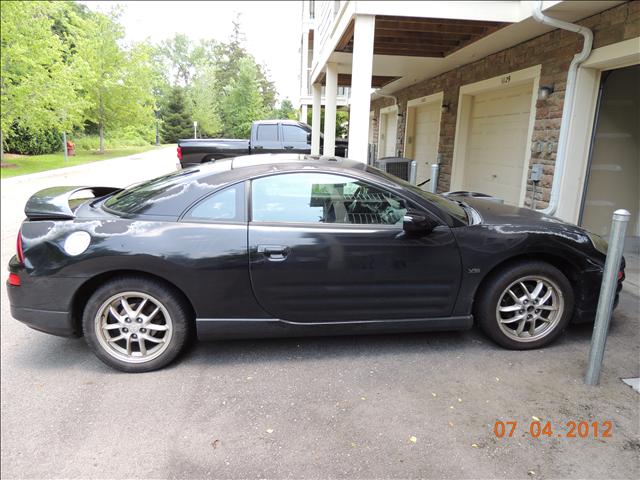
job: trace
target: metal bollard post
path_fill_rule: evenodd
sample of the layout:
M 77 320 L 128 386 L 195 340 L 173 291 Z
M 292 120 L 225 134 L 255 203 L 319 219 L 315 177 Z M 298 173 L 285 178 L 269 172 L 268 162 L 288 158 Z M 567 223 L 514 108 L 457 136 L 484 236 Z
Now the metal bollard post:
M 607 335 L 609 327 L 617 283 L 617 277 L 620 267 L 624 244 L 626 228 L 631 214 L 627 210 L 621 209 L 615 211 L 613 215 L 610 239 L 605 264 L 591 343 L 585 379 L 585 383 L 589 385 L 598 385 L 604 353 Z
M 439 172 L 439 167 L 440 167 L 439 163 L 433 163 L 431 166 L 431 182 L 430 189 L 431 193 L 437 193 L 438 180 Z

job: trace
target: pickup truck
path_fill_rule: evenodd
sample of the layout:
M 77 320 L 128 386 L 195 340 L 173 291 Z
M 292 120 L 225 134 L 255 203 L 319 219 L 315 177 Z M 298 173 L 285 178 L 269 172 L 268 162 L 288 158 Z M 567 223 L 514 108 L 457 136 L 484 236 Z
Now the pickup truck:
M 311 127 L 307 124 L 291 120 L 264 120 L 252 122 L 250 139 L 182 139 L 178 141 L 177 155 L 180 162 L 180 166 L 184 168 L 220 159 L 252 154 L 289 152 L 294 153 L 311 153 Z M 347 139 L 336 139 L 335 155 L 345 157 L 347 152 Z M 323 139 L 321 134 L 321 154 L 322 152 Z

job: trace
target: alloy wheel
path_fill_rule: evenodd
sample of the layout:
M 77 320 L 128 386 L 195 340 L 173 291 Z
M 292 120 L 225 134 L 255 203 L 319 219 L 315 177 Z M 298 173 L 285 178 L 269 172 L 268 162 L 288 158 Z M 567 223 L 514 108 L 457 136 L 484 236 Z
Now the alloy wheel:
M 98 310 L 95 319 L 95 331 L 99 342 L 105 351 L 115 358 L 128 363 L 144 363 L 158 357 L 166 350 L 170 343 L 173 331 L 173 326 L 171 318 L 167 310 L 161 302 L 150 295 L 140 292 L 130 291 L 114 295 L 105 301 Z
M 528 276 L 516 280 L 507 287 L 500 296 L 496 309 L 496 316 L 499 327 L 508 337 L 520 342 L 532 342 L 544 337 L 552 332 L 562 317 L 564 310 L 564 297 L 558 285 L 549 278 L 541 276 Z

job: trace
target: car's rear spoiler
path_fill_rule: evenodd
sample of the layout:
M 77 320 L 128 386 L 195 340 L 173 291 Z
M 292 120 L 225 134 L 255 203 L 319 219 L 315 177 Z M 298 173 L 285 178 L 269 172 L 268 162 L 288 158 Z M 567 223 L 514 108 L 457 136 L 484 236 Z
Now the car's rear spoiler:
M 74 209 L 70 203 L 71 197 L 80 192 L 85 191 L 90 191 L 94 198 L 101 197 L 122 190 L 118 188 L 106 187 L 64 186 L 62 187 L 54 187 L 42 190 L 36 193 L 30 197 L 25 206 L 25 213 L 27 217 L 32 220 L 59 219 L 71 219 L 75 218 Z

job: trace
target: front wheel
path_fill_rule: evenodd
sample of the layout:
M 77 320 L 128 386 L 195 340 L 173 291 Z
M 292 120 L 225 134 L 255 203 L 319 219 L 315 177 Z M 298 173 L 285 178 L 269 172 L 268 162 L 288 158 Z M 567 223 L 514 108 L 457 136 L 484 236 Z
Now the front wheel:
M 163 367 L 172 361 L 183 349 L 189 336 L 189 316 L 181 298 L 173 289 L 157 281 L 142 277 L 124 277 L 110 281 L 98 289 L 89 300 L 84 312 L 83 325 L 86 341 L 101 361 L 116 369 L 132 373 L 152 371 Z
M 556 339 L 567 325 L 572 315 L 574 296 L 570 282 L 560 270 L 545 262 L 527 261 L 506 268 L 493 275 L 485 286 L 477 293 L 475 314 L 481 328 L 490 338 L 503 347 L 520 350 L 537 348 L 547 345 Z

